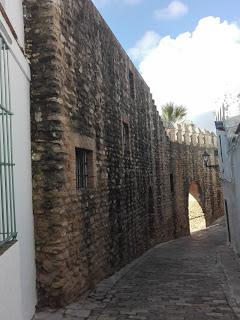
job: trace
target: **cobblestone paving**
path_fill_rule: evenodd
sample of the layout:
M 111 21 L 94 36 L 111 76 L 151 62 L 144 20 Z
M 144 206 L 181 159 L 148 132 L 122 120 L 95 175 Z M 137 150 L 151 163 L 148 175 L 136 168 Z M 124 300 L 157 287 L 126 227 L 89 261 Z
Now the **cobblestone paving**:
M 156 247 L 115 276 L 101 283 L 96 289 L 65 309 L 54 312 L 43 312 L 36 315 L 36 320 L 60 320 L 64 319 L 73 320 L 166 320 L 190 320 L 221 319 L 226 320 L 239 319 L 240 310 L 231 295 L 226 278 L 218 259 L 218 251 L 224 246 L 225 240 L 224 228 L 221 224 L 203 231 L 195 233 L 190 237 L 174 241 Z

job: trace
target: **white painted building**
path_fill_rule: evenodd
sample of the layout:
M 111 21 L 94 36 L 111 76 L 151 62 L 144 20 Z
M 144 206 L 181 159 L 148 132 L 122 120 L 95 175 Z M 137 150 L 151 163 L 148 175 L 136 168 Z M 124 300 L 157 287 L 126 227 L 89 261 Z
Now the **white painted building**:
M 240 178 L 240 113 L 239 104 L 226 107 L 223 106 L 219 111 L 216 118 L 216 124 L 218 140 L 219 158 L 220 171 L 224 194 L 225 208 L 228 238 L 236 252 L 240 254 Z
M 22 0 L 1 0 L 0 2 L 5 10 L 1 6 L 0 21 L 0 320 L 30 320 L 34 316 L 36 301 L 35 260 L 34 251 L 34 239 L 32 206 L 31 161 L 30 118 L 30 68 L 21 48 L 24 48 L 24 34 Z

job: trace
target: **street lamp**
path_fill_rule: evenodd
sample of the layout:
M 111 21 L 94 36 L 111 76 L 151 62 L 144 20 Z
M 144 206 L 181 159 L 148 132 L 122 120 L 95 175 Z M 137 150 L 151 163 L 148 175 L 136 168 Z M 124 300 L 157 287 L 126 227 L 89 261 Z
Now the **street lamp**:
M 205 151 L 202 156 L 203 158 L 204 163 L 206 168 L 215 168 L 215 169 L 219 168 L 219 165 L 209 165 L 208 162 L 209 164 L 210 154 L 206 151 Z

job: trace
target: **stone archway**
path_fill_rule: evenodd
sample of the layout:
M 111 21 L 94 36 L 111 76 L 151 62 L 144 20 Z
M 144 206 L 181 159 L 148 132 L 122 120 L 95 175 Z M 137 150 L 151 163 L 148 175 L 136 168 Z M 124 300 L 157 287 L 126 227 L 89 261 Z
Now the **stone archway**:
M 189 223 L 190 233 L 201 230 L 206 228 L 206 221 L 202 203 L 203 203 L 203 197 L 201 189 L 198 183 L 194 182 L 192 182 L 189 187 L 188 205 Z

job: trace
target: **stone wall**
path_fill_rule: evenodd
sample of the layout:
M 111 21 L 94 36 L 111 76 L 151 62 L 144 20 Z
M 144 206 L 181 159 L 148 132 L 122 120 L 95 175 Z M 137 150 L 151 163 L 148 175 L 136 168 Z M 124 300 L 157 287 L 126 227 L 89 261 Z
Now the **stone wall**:
M 198 181 L 203 191 L 203 204 L 209 222 L 222 214 L 217 202 L 217 191 L 219 187 L 215 171 L 204 169 L 201 156 L 204 148 L 171 142 L 166 134 L 149 89 L 103 19 L 89 0 L 47 0 L 43 1 L 25 0 L 26 9 L 26 48 L 31 62 L 32 74 L 32 133 L 34 213 L 35 222 L 38 296 L 40 306 L 46 305 L 55 306 L 64 305 L 101 280 L 115 272 L 154 245 L 189 233 L 189 227 L 187 201 L 190 180 Z M 75 148 L 88 149 L 92 156 L 92 164 L 91 177 L 94 181 L 91 188 L 76 190 L 76 171 Z M 215 146 L 211 145 L 209 149 L 212 153 Z
M 171 143 L 171 165 L 174 178 L 175 187 L 173 197 L 173 209 L 175 220 L 175 234 L 177 237 L 184 236 L 189 233 L 188 199 L 189 194 L 192 190 L 190 188 L 193 182 L 198 185 L 199 193 L 193 195 L 198 201 L 201 206 L 204 213 L 205 214 L 206 224 L 208 226 L 224 213 L 223 204 L 222 191 L 219 179 L 219 174 L 218 170 L 211 168 L 205 168 L 203 164 L 202 155 L 206 149 L 211 156 L 212 160 L 211 164 L 216 164 L 217 160 L 215 154 L 215 148 L 209 146 L 208 148 L 190 145 L 182 144 L 175 142 Z
M 175 232 L 176 236 L 185 236 L 189 231 L 189 227 L 188 223 L 189 219 L 188 212 L 188 201 L 189 191 L 196 198 L 205 214 L 206 224 L 208 226 L 215 220 L 224 213 L 222 190 L 219 178 L 219 170 L 212 168 L 204 168 L 202 155 L 206 150 L 210 155 L 210 164 L 214 165 L 218 164 L 217 145 L 217 140 L 216 135 L 205 130 L 202 130 L 191 125 L 184 125 L 176 125 L 175 128 L 167 129 L 167 134 L 170 140 L 171 152 L 170 150 L 171 165 L 175 187 L 173 197 L 173 203 L 175 222 Z M 198 191 L 192 192 L 191 187 L 194 182 L 198 187 Z

